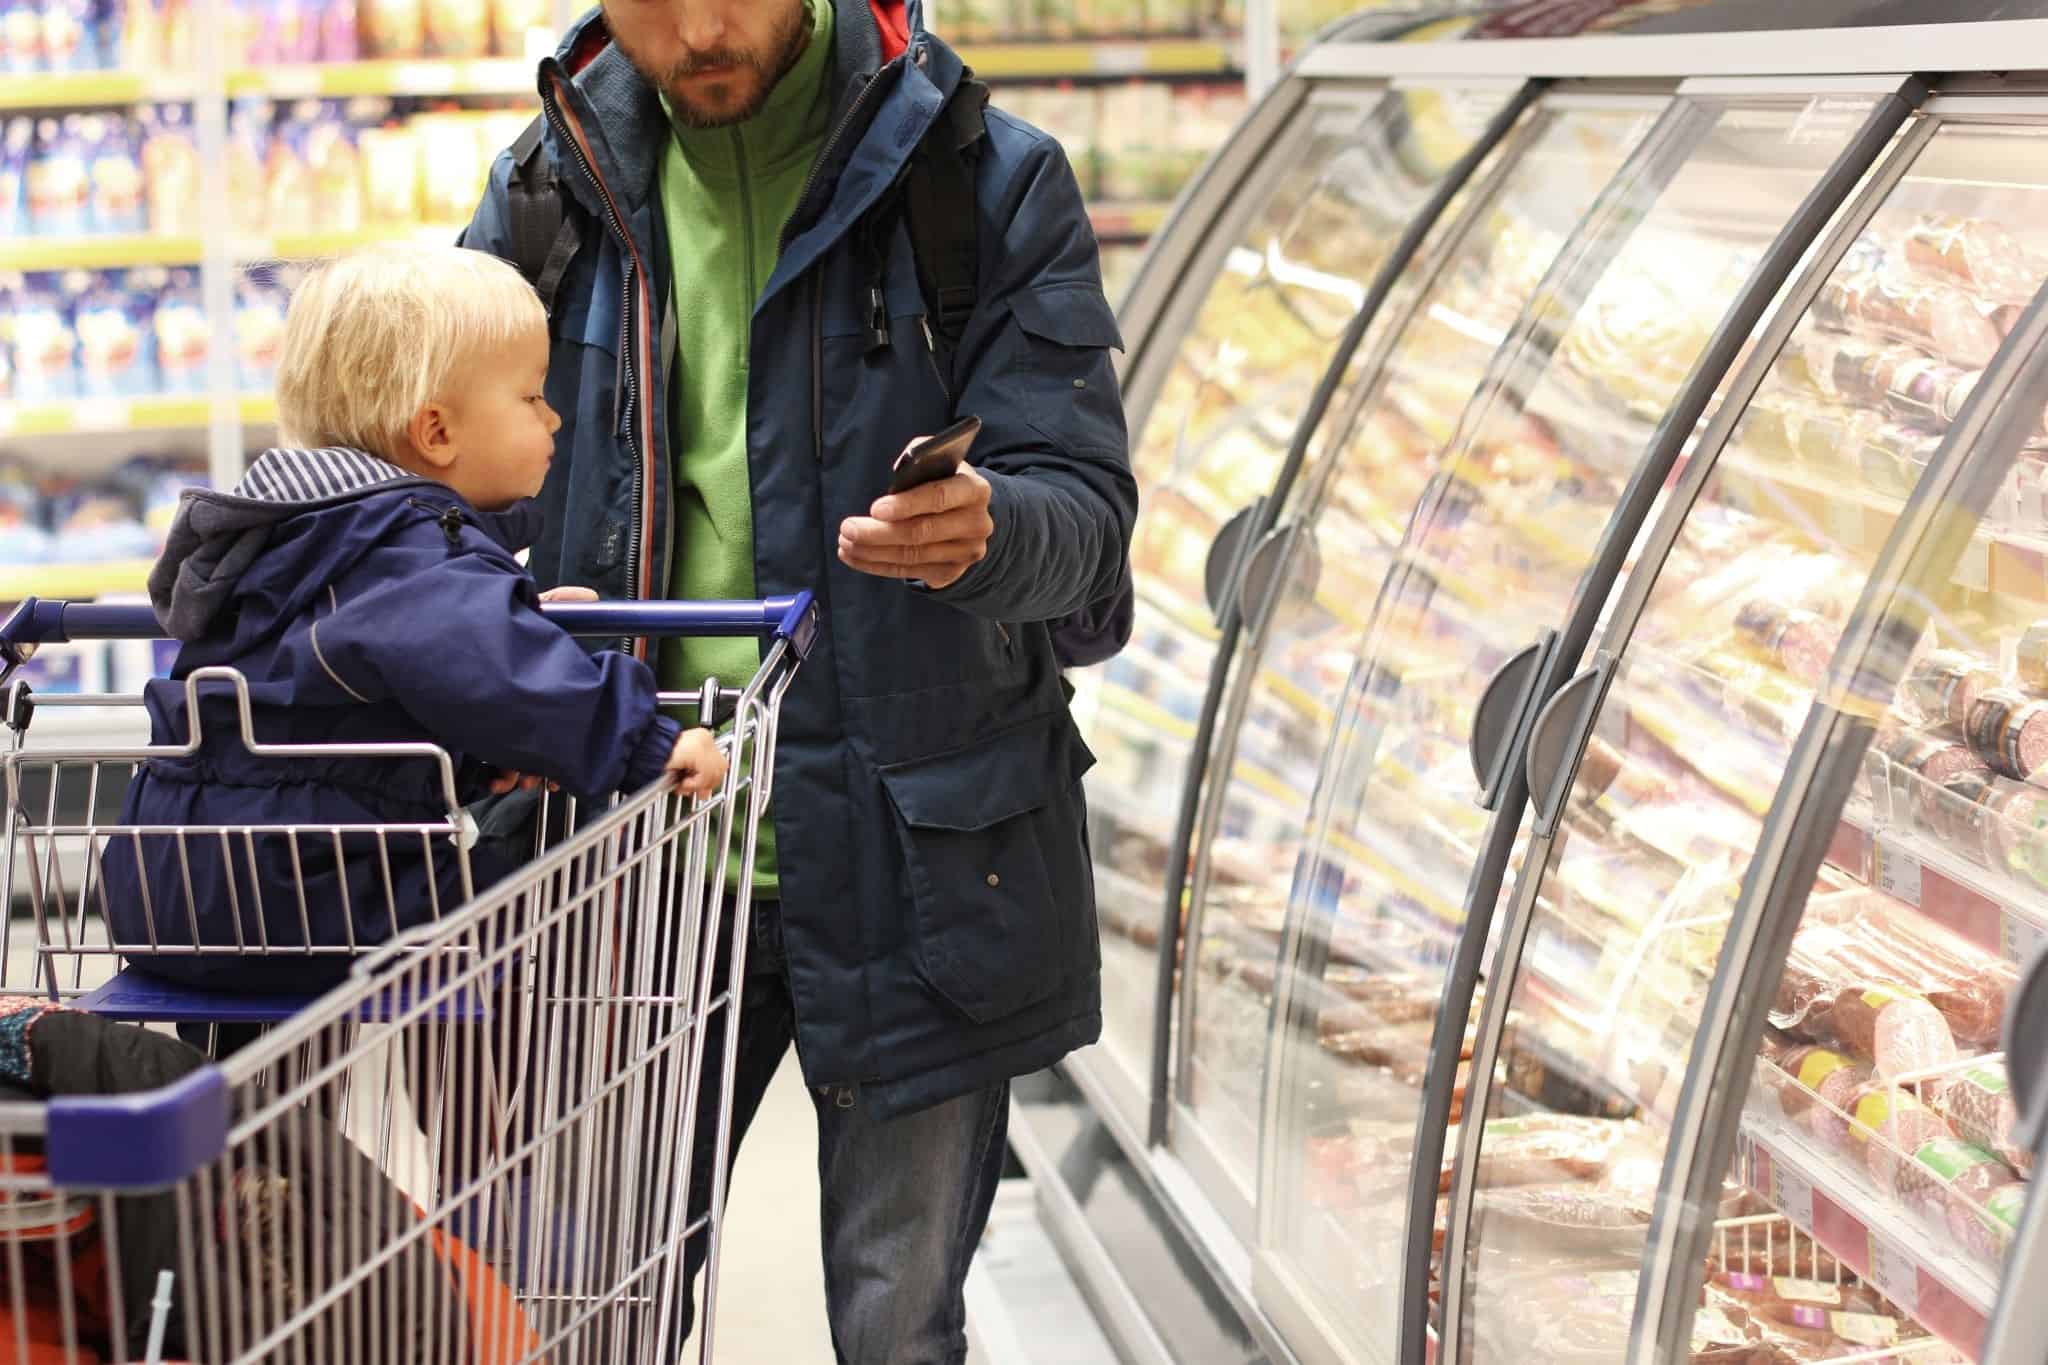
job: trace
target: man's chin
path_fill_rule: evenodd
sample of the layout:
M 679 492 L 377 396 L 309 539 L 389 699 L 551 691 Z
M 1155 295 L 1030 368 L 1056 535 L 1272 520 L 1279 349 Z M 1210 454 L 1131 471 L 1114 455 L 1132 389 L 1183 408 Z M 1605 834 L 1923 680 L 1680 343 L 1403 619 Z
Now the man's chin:
M 765 91 L 740 80 L 729 82 L 669 86 L 669 102 L 677 120 L 686 127 L 712 129 L 743 122 L 757 113 L 764 102 Z

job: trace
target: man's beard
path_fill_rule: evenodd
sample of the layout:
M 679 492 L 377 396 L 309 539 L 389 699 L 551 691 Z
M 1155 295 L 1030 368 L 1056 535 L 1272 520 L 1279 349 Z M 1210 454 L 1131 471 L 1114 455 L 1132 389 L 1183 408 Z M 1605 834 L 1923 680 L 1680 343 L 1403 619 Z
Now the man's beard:
M 653 70 L 629 49 L 626 54 L 642 77 L 667 96 L 675 121 L 686 128 L 706 129 L 742 123 L 760 112 L 776 85 L 792 69 L 804 51 L 809 35 L 808 4 L 799 3 L 791 5 L 786 22 L 772 37 L 765 51 L 720 48 L 697 55 L 662 71 Z M 706 71 L 729 69 L 726 85 L 746 88 L 737 106 L 707 107 L 694 101 L 683 81 Z

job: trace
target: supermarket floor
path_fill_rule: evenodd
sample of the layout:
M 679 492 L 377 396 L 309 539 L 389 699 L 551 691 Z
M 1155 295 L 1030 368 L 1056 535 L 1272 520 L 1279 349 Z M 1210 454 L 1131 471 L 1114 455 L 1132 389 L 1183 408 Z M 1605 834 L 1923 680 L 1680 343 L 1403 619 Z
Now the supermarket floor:
M 818 1195 L 814 1117 L 792 1054 L 775 1079 L 735 1169 L 727 1216 L 714 1359 L 723 1365 L 832 1365 L 818 1252 Z M 969 1365 L 1114 1365 L 1115 1357 L 1040 1227 L 1027 1182 L 1006 1180 L 968 1282 Z

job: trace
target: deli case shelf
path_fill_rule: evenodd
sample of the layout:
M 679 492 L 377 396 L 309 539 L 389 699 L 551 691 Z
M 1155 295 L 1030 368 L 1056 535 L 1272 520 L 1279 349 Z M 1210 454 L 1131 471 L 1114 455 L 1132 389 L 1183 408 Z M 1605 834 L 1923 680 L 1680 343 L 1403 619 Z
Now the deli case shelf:
M 1568 7 L 1533 1 L 1338 24 L 1271 90 L 1175 206 L 1125 304 L 1125 389 L 1142 504 L 1132 546 L 1139 601 L 1130 652 L 1102 668 L 1083 730 L 1100 761 L 1086 781 L 1104 941 L 1104 1040 L 1062 1067 L 1158 1210 L 1172 1273 L 1200 1275 L 1264 1360 L 1451 1365 L 2041 1362 L 2048 1297 L 2017 1288 L 2048 1273 L 2048 1213 L 2032 1188 L 2020 980 L 2048 935 L 2048 229 L 2048 20 L 2004 21 L 1993 1 L 1915 9 L 1824 0 L 1791 14 L 1747 1 Z M 1079 1191 L 1096 1159 L 1035 1142 L 1038 1177 Z M 1142 1281 L 1169 1268 L 1117 1264 L 1110 1230 L 1073 1260 Z

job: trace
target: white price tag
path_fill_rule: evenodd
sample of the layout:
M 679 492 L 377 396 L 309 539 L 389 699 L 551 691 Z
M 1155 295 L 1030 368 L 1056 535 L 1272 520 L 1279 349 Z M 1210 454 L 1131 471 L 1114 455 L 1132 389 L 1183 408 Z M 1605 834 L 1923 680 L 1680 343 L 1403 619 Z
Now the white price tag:
M 420 95 L 459 93 L 457 86 L 457 69 L 453 63 L 412 62 L 398 65 L 393 70 L 391 85 L 394 93 Z
M 1870 1280 L 1883 1294 L 1908 1313 L 1918 1313 L 1919 1263 L 1888 1239 L 1873 1231 L 1868 1236 Z
M 1954 580 L 1959 586 L 1972 591 L 1984 592 L 1989 590 L 1991 557 L 1990 544 L 1987 540 L 1973 538 L 1965 547 L 1957 564 Z
M 272 68 L 263 73 L 263 84 L 266 92 L 276 97 L 291 99 L 317 97 L 322 91 L 322 73 L 320 67 L 308 65 L 289 65 Z
M 2003 959 L 2014 964 L 2023 965 L 2031 961 L 2034 955 L 2048 935 L 2041 927 L 2006 910 L 2001 916 L 2001 947 Z
M 76 429 L 91 431 L 113 431 L 127 429 L 131 424 L 128 403 L 115 399 L 87 399 L 79 402 L 74 409 Z
M 1095 46 L 1091 54 L 1091 67 L 1097 74 L 1130 75 L 1143 73 L 1148 67 L 1148 53 L 1143 44 L 1126 44 L 1106 43 Z
M 1788 1168 L 1773 1153 L 1770 1198 L 1774 1206 L 1799 1229 L 1810 1232 L 1813 1226 L 1813 1205 L 1814 1191 L 1811 1182 Z
M 1880 841 L 1875 851 L 1878 887 L 1886 894 L 1916 907 L 1922 904 L 1922 863 L 1895 847 Z

